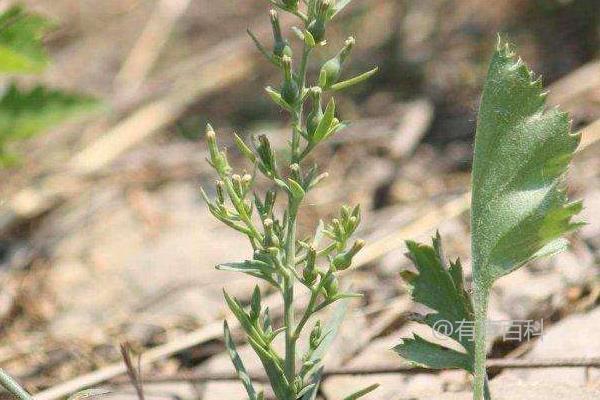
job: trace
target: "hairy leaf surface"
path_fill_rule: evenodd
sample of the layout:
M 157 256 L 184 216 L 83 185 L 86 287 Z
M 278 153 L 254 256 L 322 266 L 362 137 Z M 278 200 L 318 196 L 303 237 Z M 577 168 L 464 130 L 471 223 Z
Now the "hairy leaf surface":
M 431 368 L 460 368 L 472 372 L 473 358 L 473 342 L 468 335 L 461 334 L 461 330 L 473 320 L 473 310 L 470 297 L 464 288 L 464 281 L 461 265 L 458 260 L 448 267 L 444 259 L 439 233 L 433 240 L 433 246 L 425 245 L 410 241 L 406 243 L 409 252 L 407 256 L 411 259 L 419 273 L 404 273 L 403 277 L 408 285 L 413 300 L 430 308 L 435 312 L 414 319 L 440 331 L 441 325 L 447 328 L 448 336 L 462 345 L 466 352 L 461 352 L 427 341 L 419 336 L 405 340 L 393 349 L 404 358 L 420 366 Z
M 563 186 L 565 172 L 580 139 L 578 135 L 570 134 L 570 122 L 567 114 L 556 109 L 546 110 L 542 83 L 510 49 L 508 45 L 500 40 L 490 66 L 481 101 L 475 143 L 472 183 L 472 243 L 474 278 L 477 283 L 489 288 L 495 280 L 531 260 L 563 250 L 566 245 L 563 235 L 579 226 L 570 219 L 581 210 L 581 203 L 568 203 Z

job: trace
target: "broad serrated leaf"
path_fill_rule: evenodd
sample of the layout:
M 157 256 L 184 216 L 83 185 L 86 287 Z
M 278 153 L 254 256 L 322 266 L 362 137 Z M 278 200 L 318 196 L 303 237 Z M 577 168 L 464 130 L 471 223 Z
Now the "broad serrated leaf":
M 233 364 L 236 370 L 238 377 L 242 383 L 249 397 L 249 400 L 257 400 L 257 393 L 254 388 L 252 381 L 238 353 L 234 342 L 231 336 L 231 334 L 226 320 L 224 323 L 224 337 L 225 345 L 229 354 Z
M 48 65 L 48 58 L 42 42 L 43 36 L 51 26 L 49 21 L 40 16 L 26 12 L 22 7 L 17 5 L 0 14 L 0 72 L 5 73 L 39 73 Z
M 432 368 L 461 368 L 471 372 L 473 368 L 473 345 L 472 338 L 464 332 L 464 327 L 474 319 L 472 303 L 469 295 L 465 290 L 461 264 L 458 260 L 447 267 L 442 250 L 441 239 L 438 233 L 433 239 L 433 245 L 429 246 L 411 241 L 407 241 L 408 256 L 414 264 L 418 273 L 407 271 L 402 276 L 408 286 L 412 299 L 416 302 L 424 305 L 435 311 L 421 317 L 418 320 L 454 340 L 463 346 L 466 352 L 461 352 L 429 342 L 418 336 L 411 339 L 406 339 L 396 347 L 395 351 L 403 357 L 417 365 Z M 440 324 L 446 330 L 440 331 Z
M 472 183 L 473 187 L 471 220 L 472 226 L 472 250 L 475 284 L 488 288 L 498 278 L 536 258 L 558 252 L 565 248 L 567 242 L 561 237 L 579 226 L 570 219 L 581 210 L 581 203 L 568 203 L 564 188 L 564 175 L 580 139 L 578 135 L 571 134 L 569 116 L 557 109 L 545 110 L 545 96 L 540 79 L 535 79 L 533 74 L 519 58 L 500 40 L 491 62 L 481 101 L 476 133 Z

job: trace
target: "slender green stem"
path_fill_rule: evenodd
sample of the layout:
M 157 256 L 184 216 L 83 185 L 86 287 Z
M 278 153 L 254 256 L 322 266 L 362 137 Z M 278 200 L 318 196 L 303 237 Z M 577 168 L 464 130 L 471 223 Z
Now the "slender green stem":
M 489 385 L 489 381 L 486 372 L 486 375 L 484 385 L 484 399 L 487 400 L 491 400 L 491 395 Z
M 293 334 L 295 329 L 294 324 L 294 306 L 293 302 L 294 296 L 294 283 L 291 277 L 286 280 L 284 287 L 284 310 L 285 338 L 285 371 L 286 377 L 290 385 L 292 385 L 294 381 L 296 373 L 296 339 Z
M 298 338 L 296 334 L 294 306 L 294 284 L 295 276 L 291 272 L 284 283 L 283 298 L 284 296 L 284 322 L 286 330 L 285 347 L 285 373 L 289 383 L 293 384 L 296 373 L 296 343 Z M 288 204 L 288 214 L 285 257 L 285 264 L 292 272 L 296 267 L 296 227 L 297 215 L 299 206 L 298 202 L 290 197 Z M 293 126 L 291 149 L 291 162 L 296 163 L 299 150 L 301 134 L 303 114 L 303 100 L 301 99 L 298 103 L 293 114 L 294 119 Z M 310 53 L 310 49 L 305 45 L 303 51 L 302 60 L 298 74 L 299 80 L 298 85 L 303 95 L 305 88 L 307 66 Z
M 310 300 L 308 305 L 304 313 L 302 318 L 298 324 L 295 331 L 294 336 L 298 338 L 303 328 L 310 318 L 312 314 L 314 314 L 317 299 L 320 292 L 322 288 L 322 284 L 323 280 L 321 280 L 317 287 L 312 291 Z
M 33 397 L 26 391 L 9 375 L 2 369 L 0 367 L 0 384 L 8 391 L 20 400 L 33 400 Z
M 474 373 L 473 394 L 473 400 L 485 400 L 489 399 L 489 389 L 487 390 L 488 396 L 485 395 L 487 386 L 486 359 L 487 354 L 486 349 L 486 337 L 487 313 L 489 298 L 489 288 L 474 288 L 475 335 Z

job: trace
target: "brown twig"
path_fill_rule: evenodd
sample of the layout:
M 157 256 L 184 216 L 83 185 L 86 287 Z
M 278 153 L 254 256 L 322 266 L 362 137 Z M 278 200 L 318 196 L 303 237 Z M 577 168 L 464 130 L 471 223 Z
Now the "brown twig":
M 120 349 L 123 360 L 127 369 L 127 374 L 130 382 L 135 389 L 139 400 L 145 400 L 142 382 L 140 378 L 141 372 L 141 364 L 138 357 L 138 365 L 137 369 L 134 365 L 131 357 L 132 353 L 131 346 L 126 342 L 120 345 Z
M 597 358 L 542 359 L 538 360 L 531 359 L 489 359 L 487 365 L 488 369 L 511 369 L 522 368 L 537 369 L 542 368 L 593 367 L 600 368 L 600 357 Z M 397 374 L 436 373 L 440 370 L 421 368 L 406 364 L 402 364 L 398 366 L 350 367 L 333 368 L 324 371 L 323 376 L 327 377 L 345 375 L 365 375 L 388 374 Z M 144 381 L 153 383 L 185 381 L 190 382 L 234 381 L 238 379 L 237 374 L 227 373 L 217 373 L 183 372 L 183 373 L 164 375 L 156 375 L 144 377 Z M 258 374 L 256 375 L 250 375 L 252 379 L 258 382 L 268 382 L 268 378 L 264 375 Z M 120 378 L 115 378 L 109 382 L 115 384 L 125 384 L 127 380 Z

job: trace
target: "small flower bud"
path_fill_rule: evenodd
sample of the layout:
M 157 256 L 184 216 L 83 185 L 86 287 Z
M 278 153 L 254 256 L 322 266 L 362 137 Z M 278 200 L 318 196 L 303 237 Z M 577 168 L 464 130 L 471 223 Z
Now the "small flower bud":
M 353 245 L 351 249 L 346 252 L 339 254 L 333 259 L 332 264 L 336 270 L 341 271 L 346 269 L 350 267 L 352 262 L 353 257 L 364 247 L 365 243 L 363 240 L 357 240 Z
M 325 38 L 326 28 L 326 24 L 328 20 L 329 16 L 329 12 L 333 5 L 333 0 L 318 0 L 315 6 L 316 12 L 314 19 L 310 22 L 308 26 L 308 30 L 313 37 L 316 43 L 322 42 Z
M 240 198 L 243 197 L 244 193 L 244 188 L 242 182 L 241 176 L 237 174 L 233 174 L 231 178 L 233 183 L 234 189 L 236 193 Z
M 220 180 L 217 180 L 216 183 L 216 188 L 217 200 L 218 204 L 223 205 L 225 201 L 224 188 L 224 182 Z
M 337 294 L 339 287 L 338 279 L 332 274 L 328 274 L 330 275 L 327 275 L 323 284 L 323 288 L 325 292 L 325 295 L 329 298 L 331 298 Z
M 227 161 L 225 154 L 219 150 L 216 140 L 216 135 L 211 125 L 207 124 L 206 134 L 206 138 L 209 151 L 211 165 L 221 174 L 225 174 L 230 171 L 230 167 Z
M 249 174 L 246 173 L 242 176 L 241 181 L 242 185 L 244 189 L 244 191 L 247 191 L 250 187 L 250 185 L 252 181 L 252 176 Z
M 251 308 L 250 317 L 252 321 L 258 321 L 259 315 L 260 317 L 261 305 L 261 294 L 258 286 L 256 286 L 253 292 L 251 300 Z
M 302 179 L 300 173 L 300 166 L 296 163 L 294 163 L 289 166 L 291 172 L 290 176 L 296 181 L 298 182 L 302 181 Z
M 268 176 L 272 176 L 276 174 L 276 162 L 274 153 L 272 149 L 269 141 L 266 135 L 259 135 L 258 140 L 258 144 L 255 144 L 257 152 L 261 162 L 258 166 L 264 174 Z
M 310 347 L 313 351 L 314 350 L 319 346 L 322 333 L 320 321 L 317 321 L 310 334 L 309 341 Z
M 274 41 L 273 54 L 278 57 L 282 57 L 286 55 L 290 57 L 292 56 L 292 50 L 289 45 L 287 40 L 283 38 L 280 25 L 278 13 L 274 10 L 270 10 L 270 14 L 273 33 Z
M 355 39 L 351 37 L 346 40 L 346 41 L 344 46 L 336 56 L 328 61 L 322 66 L 321 71 L 321 80 L 324 82 L 320 82 L 323 86 L 327 88 L 336 83 L 337 83 L 341 75 L 342 67 L 344 63 L 351 51 L 355 43 Z
M 272 219 L 268 218 L 263 221 L 263 223 L 265 231 L 265 243 L 264 243 L 266 247 L 277 246 L 279 246 L 280 242 L 278 237 L 275 234 L 273 228 L 274 222 Z
M 350 210 L 348 206 L 345 205 L 341 207 L 341 216 L 343 220 L 344 221 L 348 221 L 350 217 Z
M 307 286 L 311 286 L 315 282 L 318 275 L 316 269 L 316 250 L 312 247 L 308 249 L 305 267 L 304 266 L 303 274 L 304 282 Z
M 275 203 L 276 197 L 276 191 L 272 190 L 268 190 L 265 196 L 264 209 L 266 213 L 267 214 L 271 214 Z
M 300 91 L 297 83 L 293 77 L 292 68 L 292 60 L 289 56 L 285 55 L 282 58 L 282 65 L 284 73 L 284 81 L 281 90 L 281 96 L 288 104 L 292 105 L 296 104 L 299 99 L 300 95 Z

